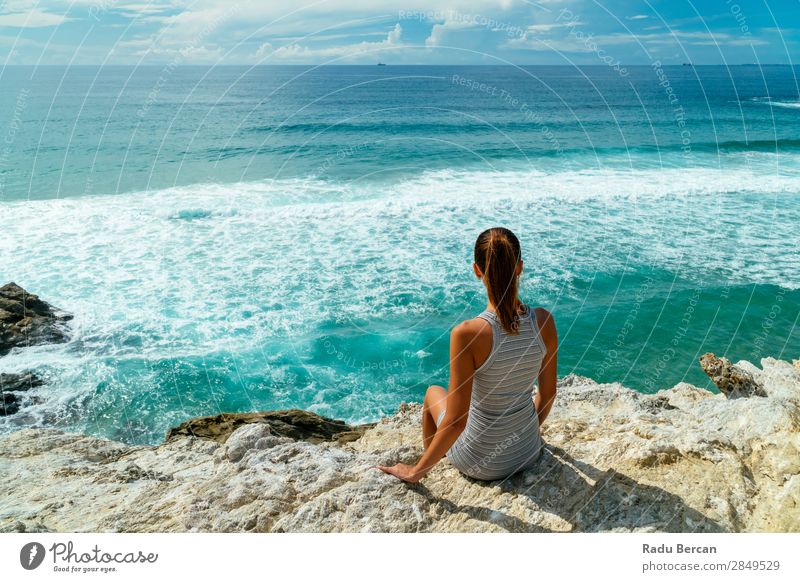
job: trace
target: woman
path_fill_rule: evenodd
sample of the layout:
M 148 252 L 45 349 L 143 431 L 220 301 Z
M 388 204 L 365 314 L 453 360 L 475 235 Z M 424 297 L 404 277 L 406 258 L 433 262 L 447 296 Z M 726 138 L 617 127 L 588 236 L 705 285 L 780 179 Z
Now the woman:
M 476 479 L 489 480 L 502 479 L 530 466 L 538 459 L 543 447 L 539 429 L 547 417 L 556 395 L 558 339 L 552 315 L 543 308 L 529 309 L 518 297 L 519 280 L 523 267 L 519 240 L 509 229 L 493 228 L 482 232 L 475 243 L 473 271 L 484 282 L 488 297 L 488 306 L 478 317 L 460 323 L 451 331 L 449 391 L 440 386 L 429 386 L 424 400 L 422 424 L 424 453 L 415 465 L 398 464 L 377 467 L 407 482 L 417 483 L 446 455 L 461 472 Z M 533 397 L 534 382 L 538 379 L 539 389 Z

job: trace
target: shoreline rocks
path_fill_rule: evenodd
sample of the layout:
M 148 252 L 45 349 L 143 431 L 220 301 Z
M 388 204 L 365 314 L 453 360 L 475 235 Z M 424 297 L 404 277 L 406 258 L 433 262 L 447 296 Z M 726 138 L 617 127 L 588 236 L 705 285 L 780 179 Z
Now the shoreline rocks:
M 42 344 L 67 342 L 69 338 L 68 330 L 65 324 L 72 319 L 72 315 L 49 304 L 12 282 L 0 287 L 0 356 L 8 354 L 12 349 L 28 347 Z M 44 385 L 43 379 L 33 372 L 25 372 L 20 374 L 10 374 L 0 373 L 0 416 L 9 416 L 17 413 L 28 399 L 26 393 L 31 389 Z
M 244 413 L 225 413 L 217 415 L 192 418 L 169 430 L 166 436 L 166 442 L 182 437 L 190 436 L 222 443 L 226 442 L 232 433 L 241 427 L 250 424 L 262 424 L 267 426 L 272 435 L 310 442 L 316 444 L 326 441 L 335 441 L 341 443 L 353 441 L 361 437 L 366 429 L 374 427 L 374 423 L 352 426 L 340 420 L 332 419 L 310 412 L 298 409 Z
M 49 429 L 26 429 L 0 437 L 0 531 L 251 532 L 520 532 L 800 532 L 800 370 L 794 364 L 766 357 L 759 367 L 744 361 L 734 364 L 764 390 L 764 397 L 730 398 L 683 383 L 655 394 L 641 394 L 616 383 L 601 384 L 574 375 L 560 380 L 557 399 L 542 432 L 547 447 L 535 467 L 501 481 L 482 482 L 466 478 L 444 459 L 420 484 L 408 485 L 375 469 L 374 465 L 416 461 L 421 452 L 421 405 L 407 404 L 371 427 L 355 427 L 297 410 L 192 419 L 173 430 L 161 446 L 136 446 Z M 305 422 L 316 428 L 293 439 Z M 352 432 L 362 435 L 354 440 L 337 438 Z
M 68 341 L 69 337 L 65 324 L 72 319 L 72 315 L 56 308 L 12 282 L 0 287 L 0 356 L 7 354 L 11 349 L 50 343 L 60 343 Z
M 10 374 L 0 373 L 0 416 L 5 416 L 14 414 L 20 410 L 26 392 L 33 388 L 39 387 L 44 383 L 42 379 L 34 373 L 30 372 L 26 372 L 21 374 Z
M 738 398 L 756 396 L 765 397 L 766 393 L 763 386 L 758 383 L 750 372 L 732 363 L 726 358 L 720 358 L 711 353 L 707 353 L 700 357 L 701 368 L 724 395 L 729 398 Z

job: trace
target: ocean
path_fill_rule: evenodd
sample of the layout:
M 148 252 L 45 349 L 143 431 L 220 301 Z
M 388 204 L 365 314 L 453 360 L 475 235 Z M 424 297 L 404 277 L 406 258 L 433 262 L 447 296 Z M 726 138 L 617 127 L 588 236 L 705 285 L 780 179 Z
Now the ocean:
M 800 91 L 796 66 L 505 67 L 501 66 L 167 67 L 5 67 L 0 73 L 0 285 L 11 280 L 75 316 L 70 343 L 23 349 L 0 359 L 0 372 L 35 370 L 48 380 L 18 414 L 0 419 L 0 432 L 45 425 L 137 443 L 158 443 L 168 428 L 196 415 L 298 407 L 352 422 L 375 421 L 405 401 L 421 401 L 427 385 L 447 383 L 449 330 L 486 307 L 483 287 L 471 273 L 472 244 L 482 229 L 503 224 L 519 234 L 523 248 L 522 298 L 554 312 L 560 337 L 559 370 L 651 392 L 685 381 L 714 390 L 696 362 L 706 350 L 736 359 L 800 358 Z

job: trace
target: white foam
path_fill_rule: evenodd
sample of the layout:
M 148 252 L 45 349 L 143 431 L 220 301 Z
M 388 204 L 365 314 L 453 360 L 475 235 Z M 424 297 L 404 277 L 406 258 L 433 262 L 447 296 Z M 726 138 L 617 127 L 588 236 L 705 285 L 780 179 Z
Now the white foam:
M 800 109 L 800 101 L 774 100 L 770 98 L 753 98 L 752 101 L 759 103 L 766 104 L 774 107 L 794 109 Z
M 396 183 L 347 185 L 299 180 L 204 185 L 135 194 L 3 204 L 1 281 L 13 280 L 75 314 L 75 339 L 71 344 L 27 352 L 6 360 L 15 369 L 42 367 L 72 371 L 58 403 L 88 397 L 102 383 L 151 381 L 120 377 L 114 367 L 130 358 L 154 362 L 222 354 L 238 366 L 243 354 L 256 354 L 268 369 L 272 350 L 306 359 L 309 337 L 319 337 L 321 323 L 360 334 L 383 321 L 401 322 L 379 332 L 386 336 L 412 333 L 418 328 L 442 328 L 440 313 L 459 313 L 483 291 L 470 272 L 472 240 L 484 228 L 503 223 L 520 235 L 526 255 L 525 291 L 556 304 L 564 294 L 580 300 L 582 282 L 645 265 L 664 270 L 680 278 L 713 284 L 768 283 L 796 289 L 799 283 L 800 175 L 786 158 L 764 155 L 724 168 L 609 169 L 569 171 L 428 172 Z

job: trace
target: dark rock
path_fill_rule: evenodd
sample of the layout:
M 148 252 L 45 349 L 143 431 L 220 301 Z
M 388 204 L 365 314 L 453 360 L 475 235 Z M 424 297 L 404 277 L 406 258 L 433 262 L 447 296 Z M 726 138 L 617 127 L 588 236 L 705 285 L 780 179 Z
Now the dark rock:
M 678 408 L 670 404 L 668 397 L 659 394 L 642 400 L 641 403 L 642 408 L 653 414 L 658 414 L 667 410 L 674 410 Z
M 340 420 L 332 419 L 310 412 L 297 409 L 246 413 L 225 413 L 217 415 L 193 418 L 169 430 L 166 436 L 166 442 L 177 437 L 190 435 L 200 438 L 224 443 L 233 431 L 246 424 L 253 423 L 267 424 L 273 434 L 299 440 L 308 441 L 315 444 L 325 441 L 350 442 L 357 439 L 375 424 L 367 424 L 351 426 Z
M 72 319 L 71 315 L 52 306 L 12 282 L 0 287 L 0 356 L 9 352 L 12 348 L 51 343 L 60 343 L 68 340 L 68 332 L 64 323 Z
M 726 358 L 720 358 L 711 353 L 705 353 L 700 359 L 701 367 L 723 394 L 729 398 L 757 396 L 766 397 L 767 395 L 764 389 L 753 377 L 749 372 L 733 364 Z
M 32 522 L 25 522 L 18 520 L 16 520 L 6 525 L 0 527 L 0 533 L 46 533 L 51 531 L 40 523 Z
M 43 380 L 34 373 L 28 372 L 20 374 L 0 374 L 0 416 L 6 416 L 14 414 L 19 411 L 21 404 L 23 393 L 31 389 L 43 385 Z
M 3 392 L 0 395 L 0 416 L 7 416 L 15 414 L 19 411 L 20 405 L 17 395 L 7 392 Z
M 24 392 L 36 387 L 43 385 L 43 380 L 38 376 L 31 372 L 17 374 L 10 374 L 0 373 L 0 389 L 5 392 Z

